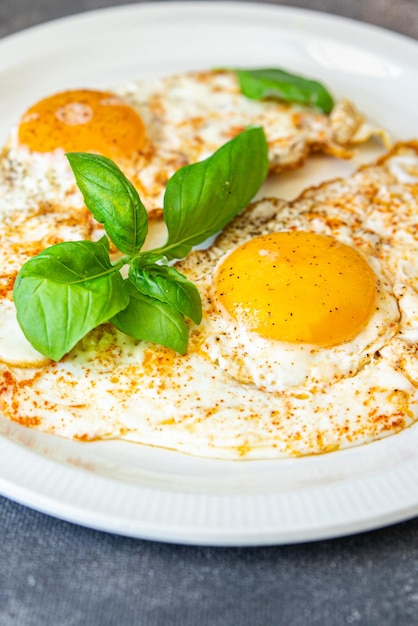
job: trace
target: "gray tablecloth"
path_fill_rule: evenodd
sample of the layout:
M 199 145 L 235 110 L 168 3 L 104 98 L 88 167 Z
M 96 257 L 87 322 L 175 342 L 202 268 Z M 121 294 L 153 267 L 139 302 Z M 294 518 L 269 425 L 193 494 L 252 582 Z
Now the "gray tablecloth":
M 363 624 L 381 626 L 396 626 L 418 624 L 418 519 L 384 529 L 347 538 L 290 546 L 234 549 L 178 546 L 126 538 L 87 529 L 52 518 L 0 497 L 0 625 L 68 626 L 145 625 L 211 626 L 222 625 L 262 626 L 272 624 L 292 626 Z M 413 0 L 306 0 L 277 3 L 339 14 L 394 30 L 414 38 L 418 36 L 418 2 Z M 0 36 L 58 17 L 96 8 L 127 3 L 112 0 L 0 0 Z

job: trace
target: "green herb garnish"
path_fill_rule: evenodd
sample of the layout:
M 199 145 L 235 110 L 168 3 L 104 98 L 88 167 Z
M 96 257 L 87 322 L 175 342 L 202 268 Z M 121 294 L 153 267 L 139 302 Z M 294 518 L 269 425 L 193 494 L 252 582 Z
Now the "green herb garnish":
M 66 242 L 49 247 L 23 265 L 15 281 L 14 296 L 18 321 L 26 337 L 35 349 L 54 360 L 59 360 L 92 329 L 110 320 L 119 330 L 137 339 L 151 341 L 184 353 L 188 342 L 188 329 L 185 316 L 200 324 L 202 312 L 200 297 L 195 285 L 168 263 L 186 256 L 194 246 L 202 243 L 221 229 L 249 203 L 265 180 L 268 170 L 267 142 L 262 128 L 250 128 L 227 143 L 206 160 L 185 167 L 176 172 L 168 182 L 164 198 L 164 215 L 168 236 L 166 244 L 153 250 L 141 251 L 148 231 L 148 214 L 136 190 L 116 165 L 108 158 L 86 153 L 71 153 L 67 156 L 86 205 L 97 221 L 103 224 L 106 234 L 97 242 L 86 241 Z M 111 261 L 109 239 L 122 254 L 116 261 Z M 121 269 L 127 267 L 127 278 L 122 278 Z
M 277 99 L 312 106 L 327 114 L 333 109 L 334 101 L 331 95 L 321 83 L 296 75 L 292 74 L 280 69 L 268 69 L 243 69 L 235 70 L 242 93 L 247 97 L 251 99 L 261 100 L 266 99 Z

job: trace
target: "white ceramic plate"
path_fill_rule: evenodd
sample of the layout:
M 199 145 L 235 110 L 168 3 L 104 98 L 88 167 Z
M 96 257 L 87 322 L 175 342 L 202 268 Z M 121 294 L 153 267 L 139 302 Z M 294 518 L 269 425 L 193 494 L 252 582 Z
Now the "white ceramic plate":
M 256 545 L 304 541 L 343 535 L 385 525 L 418 515 L 418 427 L 414 427 L 398 435 L 373 444 L 317 457 L 265 462 L 228 462 L 194 458 L 170 451 L 117 442 L 76 443 L 29 431 L 0 417 L 0 493 L 36 509 L 87 526 L 131 536 L 174 542 L 214 545 Z M 47 24 L 0 41 L 0 141 L 4 139 L 9 128 L 31 102 L 58 89 L 72 87 L 107 87 L 127 80 L 215 66 L 279 66 L 324 81 L 336 95 L 350 96 L 369 116 L 390 130 L 395 139 L 409 139 L 418 135 L 418 116 L 415 91 L 418 80 L 418 47 L 412 40 L 368 26 L 322 14 L 273 6 L 233 3 L 190 2 L 145 4 L 95 12 Z M 306 167 L 281 179 L 279 195 L 291 197 L 309 183 L 347 172 L 380 150 L 377 146 L 361 151 L 353 163 L 339 163 L 327 157 L 314 158 Z

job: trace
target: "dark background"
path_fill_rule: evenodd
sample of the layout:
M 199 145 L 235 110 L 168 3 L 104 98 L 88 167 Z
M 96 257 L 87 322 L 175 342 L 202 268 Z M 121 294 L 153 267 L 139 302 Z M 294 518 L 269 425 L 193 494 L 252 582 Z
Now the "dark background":
M 265 0 L 264 4 L 274 4 L 293 7 L 298 7 L 340 15 L 402 33 L 410 37 L 417 38 L 418 34 L 418 0 L 288 0 L 284 2 L 279 2 L 272 0 Z M 0 36 L 43 22 L 64 16 L 94 9 L 127 4 L 141 4 L 134 0 L 0 0 Z

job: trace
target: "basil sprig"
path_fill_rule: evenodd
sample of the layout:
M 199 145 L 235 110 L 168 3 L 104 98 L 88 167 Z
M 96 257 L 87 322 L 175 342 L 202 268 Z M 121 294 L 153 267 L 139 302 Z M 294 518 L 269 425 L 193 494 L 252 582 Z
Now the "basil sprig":
M 290 73 L 281 69 L 267 68 L 263 69 L 241 69 L 235 70 L 239 83 L 241 91 L 245 96 L 251 99 L 261 100 L 266 99 L 276 99 L 291 102 L 299 103 L 303 105 L 312 106 L 327 114 L 332 111 L 334 104 L 333 98 L 326 88 L 319 82 Z
M 91 330 L 109 320 L 120 330 L 136 339 L 149 341 L 185 353 L 188 341 L 188 328 L 185 317 L 199 325 L 203 314 L 198 288 L 167 262 L 186 256 L 192 248 L 215 234 L 246 206 L 264 182 L 268 171 L 267 142 L 262 128 L 249 128 L 223 146 L 206 160 L 185 167 L 176 172 L 168 182 L 164 199 L 164 214 L 168 235 L 166 244 L 152 250 L 141 251 L 148 231 L 148 216 L 136 190 L 117 166 L 105 157 L 84 153 L 69 153 L 67 157 L 86 205 L 97 221 L 103 224 L 106 234 L 97 242 L 87 241 L 65 242 L 49 247 L 23 265 L 15 281 L 14 296 L 18 321 L 27 339 L 38 351 L 54 360 L 59 360 Z M 109 239 L 122 255 L 113 262 L 109 254 L 110 246 Z M 127 265 L 128 269 L 123 279 L 121 269 Z

